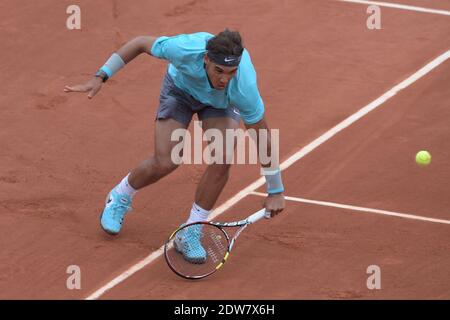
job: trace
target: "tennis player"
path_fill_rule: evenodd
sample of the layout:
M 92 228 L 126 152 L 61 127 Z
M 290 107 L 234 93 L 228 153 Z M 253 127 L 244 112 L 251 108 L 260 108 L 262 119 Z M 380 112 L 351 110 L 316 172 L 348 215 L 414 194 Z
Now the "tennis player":
M 138 55 L 144 53 L 170 62 L 161 87 L 160 102 L 155 121 L 155 154 L 130 172 L 108 194 L 104 210 L 101 216 L 101 226 L 107 233 L 117 235 L 121 229 L 125 215 L 131 208 L 132 200 L 138 190 L 156 182 L 176 169 L 178 165 L 171 158 L 172 148 L 180 142 L 171 140 L 171 133 L 177 129 L 186 129 L 195 113 L 202 122 L 202 130 L 217 129 L 225 136 L 226 129 L 238 129 L 241 117 L 247 129 L 269 129 L 264 116 L 264 103 L 258 91 L 256 73 L 248 52 L 243 46 L 240 33 L 226 29 L 215 36 L 209 33 L 204 32 L 166 37 L 140 36 L 128 42 L 115 52 L 86 84 L 65 87 L 64 92 L 88 92 L 88 98 L 94 97 L 99 91 L 104 83 Z M 187 223 L 206 220 L 228 179 L 230 164 L 225 160 L 220 163 L 213 163 L 208 166 L 197 187 L 195 198 Z M 268 195 L 263 204 L 273 217 L 285 208 L 284 189 L 279 168 L 270 163 L 262 165 L 267 184 Z M 193 232 L 184 236 L 178 244 L 185 259 L 199 264 L 205 260 L 206 253 L 200 242 L 201 232 Z M 270 135 L 266 135 L 268 139 L 256 142 L 266 144 L 269 151 L 271 146 Z

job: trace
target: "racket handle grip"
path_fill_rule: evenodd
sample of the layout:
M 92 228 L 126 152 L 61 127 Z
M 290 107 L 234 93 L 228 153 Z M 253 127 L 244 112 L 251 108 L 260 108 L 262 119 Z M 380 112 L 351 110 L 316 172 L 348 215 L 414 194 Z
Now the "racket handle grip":
M 265 217 L 270 217 L 270 213 L 265 211 L 267 210 L 264 208 L 260 210 L 253 214 L 247 219 L 250 224 L 254 223 Z

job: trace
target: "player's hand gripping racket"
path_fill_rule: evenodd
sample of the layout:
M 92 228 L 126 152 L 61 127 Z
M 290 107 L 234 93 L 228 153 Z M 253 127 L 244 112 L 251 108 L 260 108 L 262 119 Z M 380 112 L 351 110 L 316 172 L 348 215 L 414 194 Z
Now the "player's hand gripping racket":
M 221 268 L 226 261 L 233 246 L 240 233 L 250 224 L 254 223 L 264 217 L 269 217 L 271 213 L 266 213 L 266 209 L 262 209 L 242 221 L 224 223 L 216 222 L 200 222 L 184 225 L 174 231 L 167 241 L 164 249 L 166 262 L 172 270 L 178 275 L 187 279 L 200 279 L 209 276 Z M 229 227 L 240 227 L 231 239 L 225 229 Z

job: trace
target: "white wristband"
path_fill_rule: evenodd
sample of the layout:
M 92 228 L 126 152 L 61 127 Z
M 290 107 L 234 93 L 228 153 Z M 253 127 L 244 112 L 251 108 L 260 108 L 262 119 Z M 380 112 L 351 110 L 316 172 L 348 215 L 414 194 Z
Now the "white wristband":
M 263 173 L 265 177 L 266 181 L 267 193 L 270 194 L 280 193 L 284 192 L 284 187 L 282 181 L 281 174 L 281 170 L 278 168 L 274 170 L 264 170 L 263 168 Z
M 125 63 L 121 57 L 117 53 L 113 53 L 112 55 L 100 69 L 101 70 L 105 72 L 108 76 L 110 78 L 122 68 L 125 66 Z

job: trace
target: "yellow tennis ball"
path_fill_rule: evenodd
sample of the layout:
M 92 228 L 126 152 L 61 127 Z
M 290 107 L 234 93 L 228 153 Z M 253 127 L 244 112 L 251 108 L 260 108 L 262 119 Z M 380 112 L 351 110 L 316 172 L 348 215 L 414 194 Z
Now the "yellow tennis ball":
M 421 166 L 426 166 L 426 165 L 430 164 L 431 160 L 431 154 L 427 151 L 419 151 L 416 155 L 416 163 Z

